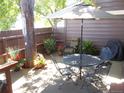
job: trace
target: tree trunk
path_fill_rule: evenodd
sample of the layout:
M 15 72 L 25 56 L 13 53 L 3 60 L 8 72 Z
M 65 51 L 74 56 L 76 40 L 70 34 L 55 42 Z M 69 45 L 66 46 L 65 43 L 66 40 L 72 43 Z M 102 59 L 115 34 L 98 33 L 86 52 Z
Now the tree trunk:
M 24 36 L 25 46 L 25 54 L 26 58 L 28 61 L 28 67 L 33 67 L 33 60 L 36 54 L 35 40 L 34 25 L 34 12 L 33 14 L 34 6 L 34 0 L 21 0 L 20 3 L 21 12 L 22 16 L 23 29 L 22 30 Z

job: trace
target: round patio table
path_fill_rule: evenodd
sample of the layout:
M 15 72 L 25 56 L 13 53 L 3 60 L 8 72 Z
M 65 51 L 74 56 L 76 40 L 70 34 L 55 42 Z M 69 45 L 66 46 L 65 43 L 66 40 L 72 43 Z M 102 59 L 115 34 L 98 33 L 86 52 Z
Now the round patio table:
M 63 63 L 71 66 L 78 67 L 80 71 L 80 78 L 81 76 L 81 69 L 84 67 L 89 67 L 93 66 L 98 65 L 104 62 L 104 60 L 102 60 L 96 56 L 89 55 L 85 54 L 70 54 L 72 55 L 63 56 Z
M 63 56 L 63 63 L 69 65 L 77 67 L 87 67 L 97 65 L 105 61 L 103 59 L 102 61 L 99 57 L 85 54 L 70 54 L 72 55 Z

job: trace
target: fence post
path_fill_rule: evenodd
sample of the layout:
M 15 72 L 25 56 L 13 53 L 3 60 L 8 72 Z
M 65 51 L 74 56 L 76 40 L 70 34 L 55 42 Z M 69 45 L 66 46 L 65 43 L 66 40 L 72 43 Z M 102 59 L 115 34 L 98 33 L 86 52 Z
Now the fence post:
M 6 53 L 7 43 L 6 37 L 2 37 L 2 49 L 3 51 L 1 52 Z M 7 57 L 5 54 L 3 58 L 4 60 L 5 61 L 6 61 Z

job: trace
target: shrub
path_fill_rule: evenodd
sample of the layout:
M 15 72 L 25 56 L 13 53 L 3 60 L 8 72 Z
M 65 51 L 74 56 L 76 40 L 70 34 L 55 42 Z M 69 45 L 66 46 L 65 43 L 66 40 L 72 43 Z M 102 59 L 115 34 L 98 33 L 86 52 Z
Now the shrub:
M 96 55 L 97 51 L 97 50 L 94 46 L 92 41 L 89 40 L 85 41 L 82 42 L 82 52 L 81 49 L 81 43 L 79 39 L 78 42 L 78 43 L 76 47 L 75 48 L 74 52 L 76 53 L 80 53 L 81 50 L 81 53 L 89 54 Z
M 92 41 L 84 41 L 83 44 L 83 50 L 82 48 L 83 52 L 83 53 L 88 54 L 92 54 L 92 55 L 96 54 L 96 50 L 97 51 L 95 47 L 94 46 Z
M 44 48 L 45 48 L 48 54 L 55 52 L 56 48 L 56 40 L 52 38 L 48 38 L 50 39 L 46 39 L 43 44 L 44 44 Z

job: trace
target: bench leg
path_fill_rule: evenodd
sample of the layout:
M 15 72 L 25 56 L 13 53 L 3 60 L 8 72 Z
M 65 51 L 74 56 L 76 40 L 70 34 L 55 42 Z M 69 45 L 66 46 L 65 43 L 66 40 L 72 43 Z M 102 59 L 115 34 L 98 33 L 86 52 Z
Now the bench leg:
M 12 86 L 11 77 L 10 70 L 7 70 L 5 73 L 6 76 L 7 88 L 8 93 L 12 93 Z

